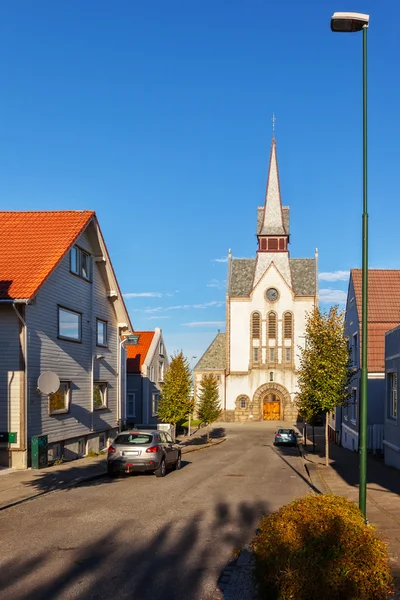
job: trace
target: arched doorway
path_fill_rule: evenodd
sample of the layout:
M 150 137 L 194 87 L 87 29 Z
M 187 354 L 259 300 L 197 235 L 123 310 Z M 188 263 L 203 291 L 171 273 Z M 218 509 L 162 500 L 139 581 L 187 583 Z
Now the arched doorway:
M 270 392 L 264 396 L 263 401 L 263 420 L 280 420 L 281 406 L 281 401 L 279 395 L 273 392 Z

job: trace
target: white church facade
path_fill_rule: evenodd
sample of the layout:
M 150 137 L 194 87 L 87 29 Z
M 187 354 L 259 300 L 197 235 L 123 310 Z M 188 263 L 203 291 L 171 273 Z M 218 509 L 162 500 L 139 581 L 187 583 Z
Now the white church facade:
M 226 305 L 226 333 L 219 333 L 194 368 L 195 393 L 203 375 L 212 372 L 216 375 L 219 385 L 221 406 L 223 410 L 222 419 L 226 421 L 261 420 L 278 420 L 293 421 L 297 416 L 296 402 L 299 361 L 299 346 L 304 348 L 306 317 L 318 304 L 317 280 L 317 256 L 308 259 L 290 258 L 288 247 L 289 243 L 289 207 L 282 207 L 275 140 L 273 138 L 264 206 L 258 207 L 257 224 L 257 249 L 255 258 L 235 259 L 229 250 Z

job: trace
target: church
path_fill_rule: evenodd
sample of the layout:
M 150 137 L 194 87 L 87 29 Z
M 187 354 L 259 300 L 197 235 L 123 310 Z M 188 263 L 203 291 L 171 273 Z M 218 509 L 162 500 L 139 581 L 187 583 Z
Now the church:
M 298 390 L 297 381 L 300 358 L 299 347 L 304 347 L 307 314 L 318 305 L 318 255 L 317 250 L 314 258 L 290 258 L 289 249 L 290 235 L 289 206 L 282 206 L 277 158 L 276 141 L 273 137 L 264 205 L 257 208 L 257 248 L 255 258 L 234 258 L 229 250 L 226 301 L 226 333 L 219 332 L 194 368 L 194 390 L 197 397 L 198 387 L 203 375 L 213 372 L 218 381 L 223 421 L 276 420 L 293 421 L 297 418 L 296 395 Z

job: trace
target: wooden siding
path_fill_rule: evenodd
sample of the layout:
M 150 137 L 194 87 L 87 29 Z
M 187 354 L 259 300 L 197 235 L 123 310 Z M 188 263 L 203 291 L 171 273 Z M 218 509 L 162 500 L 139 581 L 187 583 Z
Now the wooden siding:
M 89 433 L 93 424 L 94 431 L 104 431 L 117 426 L 118 366 L 118 337 L 117 320 L 112 303 L 107 297 L 107 289 L 101 273 L 103 267 L 93 259 L 93 283 L 88 282 L 70 273 L 70 259 L 68 254 L 42 287 L 33 304 L 27 307 L 27 319 L 29 334 L 29 357 L 28 436 L 43 434 L 48 434 L 50 443 L 82 436 Z M 61 381 L 71 381 L 70 412 L 66 414 L 48 415 L 48 397 L 37 392 L 37 381 L 40 374 L 47 370 L 56 371 Z M 58 339 L 58 305 L 82 313 L 82 343 Z M 95 361 L 94 381 L 108 382 L 108 408 L 91 412 L 91 378 L 92 356 L 95 354 L 105 355 L 105 359 Z M 96 347 L 96 317 L 108 321 L 108 348 Z M 77 245 L 93 254 L 87 230 L 79 238 Z
M 22 432 L 20 429 L 20 418 L 21 404 L 23 400 L 23 384 L 24 384 L 21 342 L 21 335 L 22 327 L 12 306 L 4 304 L 0 306 L 0 431 L 17 432 L 17 443 L 9 445 L 12 448 L 18 448 L 23 446 Z M 6 446 L 0 444 L 0 448 Z

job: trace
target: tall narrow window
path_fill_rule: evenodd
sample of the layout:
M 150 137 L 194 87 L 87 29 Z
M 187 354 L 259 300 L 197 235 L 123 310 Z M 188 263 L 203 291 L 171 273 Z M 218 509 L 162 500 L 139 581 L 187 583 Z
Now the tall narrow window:
M 270 349 L 269 347 L 269 362 L 275 362 L 275 348 L 271 347 Z
M 136 415 L 136 404 L 135 393 L 131 392 L 130 391 L 127 395 L 127 416 L 130 417 L 135 417 Z
M 286 363 L 290 363 L 291 361 L 291 348 L 287 347 L 285 349 L 285 361 Z
M 277 322 L 276 313 L 272 312 L 271 311 L 268 315 L 268 337 L 271 339 L 276 339 L 277 337 Z
M 261 318 L 260 313 L 257 312 L 252 315 L 252 338 L 255 339 L 260 339 L 261 335 Z
M 397 419 L 397 392 L 397 373 L 389 373 L 389 395 L 390 393 L 389 400 L 390 403 L 389 408 L 389 414 L 390 418 Z
M 291 339 L 293 334 L 293 318 L 291 313 L 287 312 L 284 315 L 283 319 L 284 331 L 284 339 Z
M 353 365 L 356 366 L 357 366 L 358 362 L 358 335 L 356 332 L 353 336 L 353 346 L 352 350 L 353 356 Z
M 270 372 L 269 376 L 270 382 L 273 382 L 274 380 L 274 373 L 272 372 Z
M 259 349 L 258 347 L 254 347 L 253 350 L 253 362 L 258 362 L 259 360 Z

